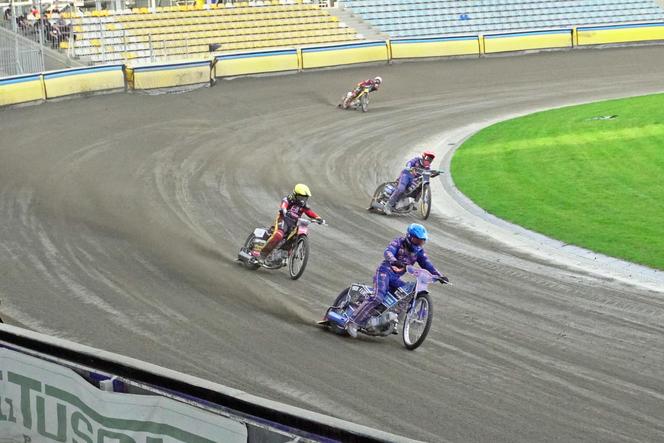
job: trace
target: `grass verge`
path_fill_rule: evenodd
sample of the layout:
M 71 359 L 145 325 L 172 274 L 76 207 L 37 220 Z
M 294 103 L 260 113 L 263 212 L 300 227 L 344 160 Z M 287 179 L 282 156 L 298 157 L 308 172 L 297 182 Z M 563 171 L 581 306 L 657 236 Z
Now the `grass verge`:
M 477 133 L 461 146 L 452 159 L 451 172 L 457 187 L 477 204 L 494 215 L 551 237 L 601 253 L 664 270 L 664 94 L 615 100 L 542 112 L 496 124 Z

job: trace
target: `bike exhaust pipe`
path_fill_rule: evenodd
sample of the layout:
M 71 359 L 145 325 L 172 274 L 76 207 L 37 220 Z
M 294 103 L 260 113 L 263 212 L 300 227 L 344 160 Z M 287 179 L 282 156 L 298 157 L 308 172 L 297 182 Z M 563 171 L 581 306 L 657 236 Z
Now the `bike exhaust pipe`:
M 327 319 L 331 321 L 340 326 L 345 327 L 348 320 L 346 317 L 334 311 L 330 310 L 327 314 Z
M 251 260 L 252 258 L 252 256 L 244 251 L 242 249 L 238 254 L 240 258 L 246 260 Z

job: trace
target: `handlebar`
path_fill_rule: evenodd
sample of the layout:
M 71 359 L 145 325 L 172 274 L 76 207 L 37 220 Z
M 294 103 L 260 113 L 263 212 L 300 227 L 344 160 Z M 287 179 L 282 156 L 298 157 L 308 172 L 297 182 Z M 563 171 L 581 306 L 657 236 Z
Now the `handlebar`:
M 414 168 L 412 169 L 422 175 L 428 175 L 431 177 L 435 177 L 442 173 L 444 173 L 444 170 L 433 170 L 421 168 Z
M 299 224 L 309 225 L 307 224 L 313 223 L 321 225 L 328 225 L 328 224 L 325 220 L 321 219 L 319 222 L 317 219 L 311 219 L 299 218 L 298 221 Z

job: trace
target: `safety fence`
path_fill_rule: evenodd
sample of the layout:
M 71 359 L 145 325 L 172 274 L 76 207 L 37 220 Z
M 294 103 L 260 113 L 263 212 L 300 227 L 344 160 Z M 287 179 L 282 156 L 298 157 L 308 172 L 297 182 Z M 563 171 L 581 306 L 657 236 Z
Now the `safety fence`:
M 41 46 L 33 41 L 7 29 L 0 27 L 0 77 L 7 76 L 43 72 L 45 68 L 44 64 L 43 49 Z
M 127 91 L 178 87 L 205 83 L 214 84 L 216 78 L 304 70 L 364 63 L 385 63 L 395 60 L 458 56 L 477 57 L 500 53 L 554 49 L 570 49 L 587 46 L 664 40 L 664 22 L 658 23 L 641 23 L 522 32 L 459 36 L 438 36 L 423 38 L 409 38 L 360 42 L 344 44 L 316 45 L 293 48 L 217 54 L 211 58 L 165 63 L 135 65 L 121 64 L 53 71 L 34 75 L 0 78 L 0 106 L 22 103 L 72 95 L 92 93 L 117 89 Z
M 0 441 L 25 442 L 157 442 L 227 443 L 344 442 L 414 442 L 406 438 L 251 395 L 245 392 L 133 359 L 20 328 L 3 324 L 0 328 L 0 395 L 2 402 L 0 413 Z

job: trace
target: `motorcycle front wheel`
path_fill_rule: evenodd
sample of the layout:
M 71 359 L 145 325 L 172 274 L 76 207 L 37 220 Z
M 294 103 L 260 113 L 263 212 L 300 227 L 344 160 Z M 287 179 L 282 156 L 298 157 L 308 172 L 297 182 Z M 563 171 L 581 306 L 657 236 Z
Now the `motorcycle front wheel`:
M 380 199 L 387 184 L 388 183 L 383 183 L 377 187 L 372 197 L 372 200 L 370 204 L 369 210 L 374 209 L 378 209 L 374 206 L 376 205 L 380 205 L 383 203 Z
M 402 335 L 404 346 L 409 350 L 413 350 L 419 347 L 424 341 L 430 329 L 433 315 L 431 299 L 428 294 L 422 293 L 417 295 L 413 309 L 408 311 L 404 319 L 404 323 L 402 331 Z
M 300 236 L 297 240 L 290 255 L 289 254 L 288 263 L 289 275 L 292 280 L 296 280 L 302 276 L 307 265 L 309 254 L 309 247 L 308 238 L 305 236 Z
M 367 94 L 363 94 L 365 95 L 362 95 L 361 100 L 360 100 L 362 112 L 367 112 L 368 110 L 368 98 Z
M 429 217 L 431 209 L 431 193 L 429 185 L 424 185 L 420 201 L 420 214 L 423 220 L 425 220 Z
M 255 237 L 253 233 L 248 236 L 248 237 L 244 244 L 243 248 L 247 253 L 251 253 L 252 249 L 253 251 L 254 241 Z M 257 269 L 261 266 L 255 262 L 243 261 L 246 268 L 250 270 L 255 270 Z

